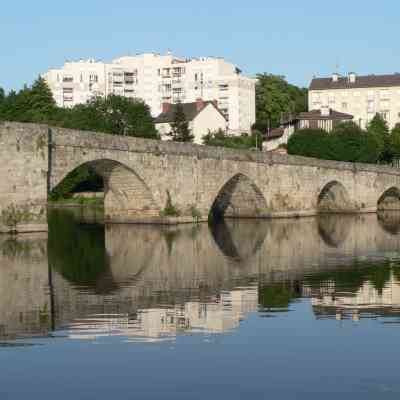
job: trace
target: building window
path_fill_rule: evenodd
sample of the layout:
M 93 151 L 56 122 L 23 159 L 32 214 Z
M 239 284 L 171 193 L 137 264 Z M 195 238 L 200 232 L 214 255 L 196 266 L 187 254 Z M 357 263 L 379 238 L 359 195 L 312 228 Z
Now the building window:
M 368 100 L 367 105 L 367 110 L 370 114 L 370 112 L 374 112 L 375 106 L 374 100 Z
M 389 90 L 381 90 L 380 93 L 380 98 L 383 99 L 389 99 L 390 95 L 390 94 Z
M 63 82 L 66 83 L 72 83 L 73 81 L 73 77 L 71 76 L 64 76 L 63 78 Z
M 222 91 L 228 91 L 229 89 L 229 85 L 227 84 L 220 84 L 219 86 L 219 90 Z
M 97 83 L 98 81 L 98 75 L 96 74 L 90 74 L 89 77 L 89 82 L 93 83 Z
M 343 110 L 347 110 L 347 103 L 345 102 L 342 103 L 342 108 Z
M 386 121 L 388 122 L 389 120 L 389 111 L 382 111 L 378 113 L 380 114 L 380 116 Z

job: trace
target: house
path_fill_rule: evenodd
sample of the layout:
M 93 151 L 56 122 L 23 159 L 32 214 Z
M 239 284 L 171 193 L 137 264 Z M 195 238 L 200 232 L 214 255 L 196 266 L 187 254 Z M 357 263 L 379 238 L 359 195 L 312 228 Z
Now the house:
M 202 144 L 202 138 L 211 131 L 221 130 L 226 131 L 227 129 L 227 121 L 225 117 L 216 105 L 216 102 L 212 101 L 204 101 L 198 98 L 196 102 L 188 103 L 181 103 L 186 119 L 189 124 L 189 128 L 194 138 L 193 142 L 197 144 Z M 167 140 L 172 139 L 168 134 L 172 129 L 171 122 L 173 124 L 178 104 L 163 103 L 163 112 L 154 120 L 156 127 L 162 139 Z
M 286 145 L 291 135 L 296 131 L 300 129 L 312 128 L 313 129 L 322 129 L 328 132 L 331 132 L 333 128 L 340 123 L 353 120 L 353 116 L 352 115 L 340 112 L 325 107 L 318 110 L 313 110 L 309 112 L 303 112 L 293 117 L 289 117 L 285 120 L 283 120 L 280 127 L 271 130 L 266 136 L 263 146 L 263 151 L 274 151 L 282 145 Z
M 363 130 L 378 112 L 386 121 L 391 130 L 400 120 L 400 73 L 384 75 L 373 75 L 359 76 L 354 73 L 350 73 L 346 76 L 341 76 L 335 72 L 331 77 L 319 78 L 314 78 L 311 82 L 309 89 L 309 109 L 314 110 L 326 107 L 334 109 L 345 113 L 349 113 L 354 116 L 354 120 Z

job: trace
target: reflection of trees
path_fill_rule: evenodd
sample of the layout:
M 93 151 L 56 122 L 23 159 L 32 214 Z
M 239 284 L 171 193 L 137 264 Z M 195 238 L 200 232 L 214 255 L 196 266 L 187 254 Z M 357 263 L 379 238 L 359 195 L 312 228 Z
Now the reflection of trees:
M 350 216 L 325 215 L 320 215 L 318 218 L 318 230 L 320 235 L 322 239 L 328 246 L 337 248 L 345 241 L 348 236 L 351 224 L 355 221 L 354 217 Z
M 298 281 L 292 282 L 282 281 L 284 282 L 277 282 L 259 286 L 259 303 L 262 308 L 267 309 L 288 309 L 290 304 L 297 299 L 301 298 L 301 286 Z
M 108 270 L 108 264 L 105 250 L 104 227 L 96 224 L 87 225 L 81 224 L 75 219 L 73 214 L 65 210 L 52 210 L 49 214 L 49 236 L 48 245 L 50 265 L 72 283 L 80 285 L 92 285 L 103 274 Z
M 383 289 L 390 280 L 392 268 L 392 264 L 385 260 L 384 262 L 371 264 L 355 262 L 350 266 L 331 271 L 312 274 L 305 277 L 303 283 L 312 288 L 317 289 L 321 287 L 324 283 L 330 281 L 335 283 L 335 287 L 341 291 L 347 291 L 353 293 L 358 292 L 365 282 L 369 281 L 378 292 L 380 294 L 382 294 Z

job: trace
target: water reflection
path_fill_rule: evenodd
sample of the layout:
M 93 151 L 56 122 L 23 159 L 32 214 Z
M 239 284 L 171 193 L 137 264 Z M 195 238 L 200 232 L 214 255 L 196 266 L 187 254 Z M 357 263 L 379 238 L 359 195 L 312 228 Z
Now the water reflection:
M 41 236 L 0 237 L 0 297 L 0 338 L 3 342 L 14 338 L 50 335 L 65 335 L 71 338 L 90 339 L 118 335 L 130 341 L 151 341 L 170 340 L 181 334 L 217 334 L 237 329 L 250 312 L 265 317 L 287 312 L 299 301 L 310 301 L 310 309 L 318 319 L 332 318 L 357 320 L 368 317 L 383 317 L 387 322 L 397 318 L 400 307 L 399 231 L 400 219 L 372 215 L 327 217 L 268 221 L 226 221 L 218 226 L 192 225 L 173 227 L 111 225 L 104 227 L 96 214 L 78 215 L 71 211 L 56 211 L 51 212 L 49 238 Z

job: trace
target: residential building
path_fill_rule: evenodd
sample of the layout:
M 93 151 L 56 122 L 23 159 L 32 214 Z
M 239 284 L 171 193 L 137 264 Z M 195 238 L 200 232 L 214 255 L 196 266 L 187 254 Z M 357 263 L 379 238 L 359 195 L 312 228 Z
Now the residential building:
M 287 143 L 291 135 L 296 131 L 300 129 L 312 128 L 313 129 L 322 129 L 330 133 L 334 127 L 343 122 L 350 121 L 354 118 L 352 115 L 336 111 L 327 107 L 322 107 L 319 109 L 300 113 L 294 117 L 290 116 L 284 120 L 282 122 L 280 127 L 272 130 L 268 133 L 263 144 L 263 151 L 273 151 L 280 148 L 283 145 Z
M 243 76 L 237 67 L 221 58 L 211 57 L 188 59 L 178 58 L 169 53 L 162 55 L 150 53 L 131 56 L 125 56 L 114 60 L 110 63 L 105 63 L 92 60 L 83 60 L 75 62 L 67 62 L 61 69 L 52 69 L 43 75 L 50 87 L 59 106 L 68 107 L 86 102 L 96 95 L 105 96 L 112 94 L 141 99 L 149 106 L 154 117 L 158 116 L 162 111 L 162 103 L 194 102 L 199 98 L 209 101 L 217 100 L 218 107 L 227 119 L 230 132 L 235 133 L 250 132 L 255 119 L 255 79 Z
M 202 144 L 202 138 L 210 132 L 221 130 L 226 131 L 227 129 L 227 121 L 222 113 L 217 106 L 217 102 L 205 101 L 199 98 L 196 102 L 188 103 L 181 103 L 182 108 L 189 126 L 191 133 L 194 137 L 193 142 L 197 144 Z M 173 139 L 168 135 L 172 130 L 172 123 L 174 122 L 177 106 L 177 104 L 163 103 L 163 111 L 155 120 L 156 127 L 163 140 Z
M 319 109 L 322 107 L 328 107 L 337 111 L 348 113 L 354 116 L 354 121 L 359 124 L 364 129 L 378 112 L 387 122 L 390 128 L 393 128 L 400 120 L 400 74 L 357 76 L 354 72 L 345 77 L 340 76 L 335 73 L 329 78 L 316 78 L 312 80 L 309 89 L 309 110 Z

